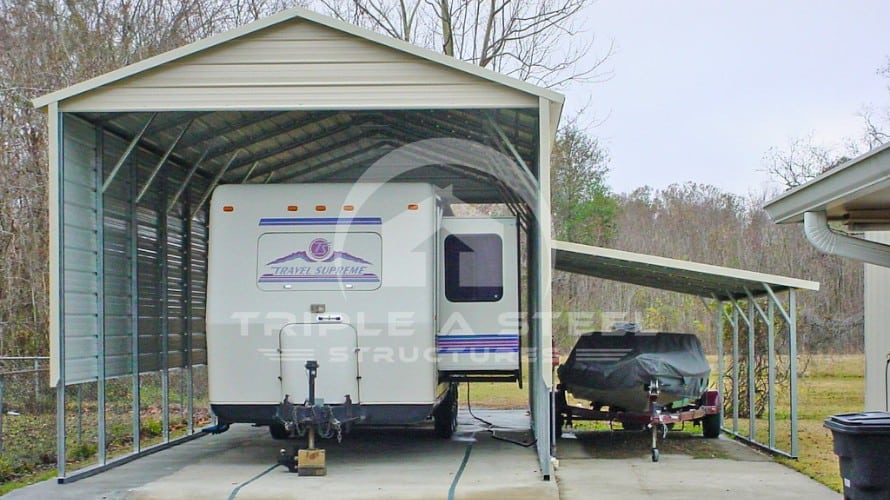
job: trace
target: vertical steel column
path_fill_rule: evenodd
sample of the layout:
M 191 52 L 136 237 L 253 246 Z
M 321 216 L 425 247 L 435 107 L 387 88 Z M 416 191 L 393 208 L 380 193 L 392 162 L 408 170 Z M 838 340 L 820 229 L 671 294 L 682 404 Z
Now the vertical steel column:
M 769 427 L 769 446 L 772 450 L 776 448 L 776 438 L 775 434 L 776 418 L 776 407 L 775 378 L 776 374 L 775 357 L 775 314 L 775 307 L 772 299 L 768 296 L 768 337 L 767 341 L 768 357 L 768 371 Z
M 133 448 L 134 453 L 138 453 L 141 449 L 141 391 L 139 357 L 140 353 L 139 344 L 139 311 L 138 300 L 139 296 L 138 279 L 138 262 L 139 228 L 138 205 L 135 201 L 136 189 L 136 166 L 132 161 L 129 166 L 129 206 L 130 210 L 129 231 L 129 244 L 130 302 L 131 340 L 131 368 L 133 380 L 133 397 L 132 406 L 133 416 L 132 420 Z
M 796 324 L 796 293 L 794 289 L 790 287 L 789 292 L 789 355 L 790 386 L 791 450 L 791 454 L 794 458 L 798 456 L 798 438 L 797 419 L 798 415 L 797 408 L 798 397 L 797 380 L 797 342 L 796 335 L 797 331 Z
M 57 252 L 58 266 L 56 270 L 58 287 L 56 299 L 58 303 L 57 310 L 50 313 L 56 315 L 56 322 L 58 329 L 58 378 L 56 382 L 57 444 L 57 477 L 60 483 L 65 476 L 67 451 L 66 444 L 66 360 L 65 337 L 65 254 L 64 250 L 65 238 L 65 195 L 64 182 L 65 178 L 64 143 L 64 121 L 56 103 L 49 103 L 48 117 L 50 166 L 56 169 L 56 176 L 51 184 L 56 184 L 57 197 L 54 201 L 57 215 L 57 225 L 54 229 L 57 233 L 58 244 L 56 248 L 50 248 L 50 252 Z M 50 212 L 54 211 L 51 205 Z
M 104 150 L 103 135 L 101 129 L 96 129 L 95 162 L 95 181 L 96 199 L 95 203 L 96 223 L 96 269 L 97 317 L 96 321 L 97 335 L 97 437 L 98 463 L 102 465 L 106 464 L 105 393 L 106 369 L 105 342 L 105 323 L 104 308 L 105 304 L 104 245 L 104 191 L 103 187 L 104 167 L 103 154 Z
M 747 364 L 748 374 L 748 381 L 747 385 L 749 413 L 749 438 L 756 441 L 756 385 L 755 370 L 756 366 L 755 349 L 755 322 L 753 300 L 749 298 L 747 302 L 747 309 L 746 313 L 748 330 L 748 360 Z
M 188 417 L 187 432 L 190 436 L 194 431 L 194 404 L 192 356 L 193 342 L 193 304 L 192 295 L 193 291 L 192 274 L 193 253 L 192 242 L 192 235 L 193 225 L 191 217 L 185 217 L 183 232 L 183 271 L 185 278 L 183 285 L 184 309 L 186 333 L 185 346 L 185 359 L 184 359 L 187 390 L 187 413 Z M 183 214 L 191 214 L 191 193 L 187 188 L 184 200 Z
M 739 359 L 739 336 L 738 322 L 739 316 L 737 307 L 733 307 L 732 336 L 732 347 L 733 351 L 732 366 L 732 395 L 733 417 L 733 432 L 738 433 L 739 407 L 739 369 L 738 365 Z
M 0 374 L 0 453 L 2 453 L 3 449 L 3 414 L 2 410 L 3 406 L 3 378 Z
M 534 423 L 536 386 L 535 382 L 537 375 L 535 358 L 537 354 L 537 340 L 538 334 L 535 319 L 536 312 L 538 309 L 538 302 L 536 292 L 535 262 L 536 258 L 536 250 L 534 242 L 537 230 L 534 223 L 529 225 L 527 233 L 527 263 L 526 267 L 527 271 L 528 311 L 527 315 L 528 333 L 528 360 L 529 364 L 528 375 L 529 378 L 528 383 L 530 413 L 532 421 L 532 429 L 534 432 Z
M 157 244 L 160 274 L 159 279 L 160 303 L 161 307 L 160 316 L 161 354 L 162 410 L 163 442 L 169 442 L 169 407 L 168 336 L 169 332 L 168 275 L 168 254 L 169 250 L 168 231 L 168 217 L 162 203 L 166 200 L 167 178 L 162 178 L 159 183 L 160 189 L 156 210 L 158 221 L 158 239 Z
M 716 380 L 717 380 L 716 388 L 718 392 L 721 405 L 723 404 L 724 398 L 724 385 L 723 381 L 725 366 L 723 347 L 724 319 L 725 312 L 723 309 L 723 303 L 717 300 L 716 305 L 716 315 L 715 322 L 717 329 L 717 343 L 716 347 L 717 357 L 717 368 L 718 372 Z

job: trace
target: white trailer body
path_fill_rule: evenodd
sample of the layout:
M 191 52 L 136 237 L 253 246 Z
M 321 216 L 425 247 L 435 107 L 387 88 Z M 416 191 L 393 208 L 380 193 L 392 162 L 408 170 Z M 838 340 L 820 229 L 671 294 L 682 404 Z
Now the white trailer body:
M 477 377 L 516 381 L 519 377 L 519 320 L 517 227 L 515 218 L 445 218 L 434 185 L 414 183 L 361 184 L 225 185 L 215 189 L 211 203 L 208 275 L 207 340 L 210 401 L 219 421 L 275 424 L 278 405 L 286 398 L 300 404 L 308 398 L 307 360 L 319 362 L 315 397 L 330 405 L 341 405 L 348 396 L 361 415 L 360 424 L 408 424 L 428 419 L 452 382 Z

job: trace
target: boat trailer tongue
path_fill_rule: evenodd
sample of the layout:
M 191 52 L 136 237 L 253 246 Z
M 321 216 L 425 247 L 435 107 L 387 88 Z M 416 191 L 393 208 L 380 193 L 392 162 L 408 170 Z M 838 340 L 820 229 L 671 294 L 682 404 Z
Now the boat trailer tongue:
M 286 466 L 290 472 L 296 472 L 301 476 L 326 476 L 325 450 L 315 448 L 316 437 L 324 439 L 336 438 L 339 444 L 342 440 L 342 435 L 349 432 L 352 423 L 360 420 L 364 417 L 356 412 L 358 405 L 353 404 L 350 395 L 346 395 L 342 404 L 337 406 L 332 406 L 315 397 L 315 386 L 319 365 L 316 360 L 308 360 L 305 366 L 308 376 L 308 397 L 303 404 L 292 404 L 287 394 L 279 406 L 275 418 L 283 424 L 288 433 L 301 437 L 308 436 L 307 448 L 301 450 L 298 444 L 290 454 L 286 449 L 281 449 L 278 460 L 279 464 Z

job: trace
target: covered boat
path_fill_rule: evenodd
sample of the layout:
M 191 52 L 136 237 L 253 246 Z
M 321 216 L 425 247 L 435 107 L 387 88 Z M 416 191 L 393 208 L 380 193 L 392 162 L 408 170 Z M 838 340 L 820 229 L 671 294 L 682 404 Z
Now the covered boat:
M 654 381 L 658 383 L 658 405 L 663 406 L 684 399 L 697 401 L 707 389 L 710 369 L 699 339 L 693 334 L 653 332 L 640 332 L 627 326 L 610 332 L 591 332 L 580 337 L 567 360 L 558 370 L 558 376 L 564 388 L 576 398 L 591 402 L 595 408 L 607 406 L 612 410 L 635 412 L 649 412 L 649 387 Z

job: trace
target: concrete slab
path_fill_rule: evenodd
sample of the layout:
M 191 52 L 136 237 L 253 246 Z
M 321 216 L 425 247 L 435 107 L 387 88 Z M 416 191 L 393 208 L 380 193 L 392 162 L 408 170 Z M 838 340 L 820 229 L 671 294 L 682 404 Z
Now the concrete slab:
M 503 498 L 524 499 L 558 499 L 557 483 L 542 481 L 533 447 L 524 448 L 502 439 L 528 443 L 528 418 L 524 411 L 477 411 L 477 415 L 497 425 L 489 429 L 462 411 L 459 418 L 460 428 L 454 439 L 445 441 L 435 437 L 430 427 L 406 429 L 358 429 L 340 444 L 327 440 L 320 442 L 327 451 L 328 475 L 324 477 L 300 477 L 274 465 L 280 448 L 294 445 L 297 441 L 274 441 L 265 428 L 235 426 L 225 434 L 202 438 L 138 460 L 95 476 L 65 485 L 49 481 L 12 492 L 7 498 L 106 499 L 129 498 L 145 499 L 164 498 L 229 498 L 237 488 L 237 498 L 292 498 L 305 495 L 311 488 L 313 498 L 446 498 L 469 446 L 469 458 L 455 489 L 456 497 L 463 499 Z
M 711 498 L 786 498 L 837 499 L 840 495 L 816 481 L 779 464 L 743 445 L 728 439 L 707 440 L 691 433 L 671 432 L 667 440 L 660 444 L 661 455 L 659 463 L 653 463 L 650 456 L 648 434 L 637 432 L 605 432 L 571 433 L 558 442 L 559 465 L 555 473 L 562 499 L 595 498 L 599 499 L 652 498 L 664 499 Z

